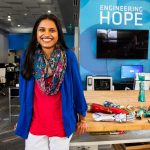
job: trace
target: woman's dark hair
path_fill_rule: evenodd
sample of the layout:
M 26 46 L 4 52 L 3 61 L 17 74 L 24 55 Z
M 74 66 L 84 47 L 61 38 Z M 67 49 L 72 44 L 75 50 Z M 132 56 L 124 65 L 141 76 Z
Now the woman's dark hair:
M 58 42 L 60 46 L 62 49 L 63 50 L 69 49 L 68 48 L 64 40 L 64 37 L 61 24 L 57 17 L 55 15 L 51 14 L 45 14 L 41 16 L 40 16 L 35 23 L 34 28 L 33 26 L 32 36 L 29 44 L 27 49 L 26 50 L 25 54 L 22 68 L 22 72 L 21 72 L 24 78 L 26 79 L 30 79 L 30 78 L 33 73 L 33 60 L 35 52 L 35 51 L 37 48 L 37 29 L 41 21 L 47 19 L 54 21 L 55 24 L 57 28 L 58 32 Z

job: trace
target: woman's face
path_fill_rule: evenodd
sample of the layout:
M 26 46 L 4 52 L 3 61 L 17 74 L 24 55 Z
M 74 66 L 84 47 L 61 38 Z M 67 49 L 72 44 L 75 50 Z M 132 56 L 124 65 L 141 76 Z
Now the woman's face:
M 39 25 L 37 29 L 37 40 L 38 42 L 41 46 L 43 50 L 46 49 L 54 49 L 55 46 L 58 40 L 58 31 L 54 21 L 47 19 L 43 20 L 42 20 Z

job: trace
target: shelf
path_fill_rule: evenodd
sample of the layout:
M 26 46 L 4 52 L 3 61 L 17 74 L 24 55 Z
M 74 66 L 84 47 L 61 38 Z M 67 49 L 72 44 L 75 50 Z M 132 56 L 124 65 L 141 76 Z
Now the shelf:
M 11 105 L 11 107 L 21 107 L 18 105 Z
M 20 115 L 16 114 L 15 115 L 11 115 L 11 116 L 15 116 L 18 117 Z
M 17 87 L 9 87 L 9 115 L 10 121 L 12 121 L 12 117 L 18 117 L 20 105 L 19 107 L 19 88 Z
M 12 97 L 20 97 L 18 96 L 9 96 Z

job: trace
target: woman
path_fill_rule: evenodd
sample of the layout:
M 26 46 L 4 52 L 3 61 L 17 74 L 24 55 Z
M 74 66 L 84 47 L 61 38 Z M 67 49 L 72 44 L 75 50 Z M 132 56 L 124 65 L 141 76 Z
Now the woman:
M 86 123 L 85 118 L 87 107 L 85 99 L 83 93 L 79 71 L 77 61 L 74 52 L 68 49 L 65 43 L 62 31 L 62 28 L 58 19 L 52 14 L 47 14 L 41 16 L 36 22 L 34 26 L 31 40 L 29 44 L 28 48 L 23 56 L 21 63 L 20 84 L 19 92 L 20 100 L 20 113 L 18 121 L 16 130 L 16 134 L 26 139 L 25 144 L 25 150 L 69 150 L 69 143 L 72 135 L 75 130 L 79 134 L 83 134 L 86 130 Z

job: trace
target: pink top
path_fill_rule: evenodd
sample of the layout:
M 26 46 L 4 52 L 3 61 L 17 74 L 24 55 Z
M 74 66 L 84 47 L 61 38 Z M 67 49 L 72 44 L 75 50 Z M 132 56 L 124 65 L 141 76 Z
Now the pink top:
M 65 134 L 63 122 L 62 115 L 62 101 L 61 94 L 60 90 L 56 95 L 45 95 L 41 90 L 37 82 L 35 80 L 34 95 L 33 114 L 32 120 L 30 128 L 30 132 L 35 135 L 46 135 L 50 137 L 55 136 L 63 137 L 67 136 Z M 51 79 L 52 78 L 48 79 L 51 80 Z

